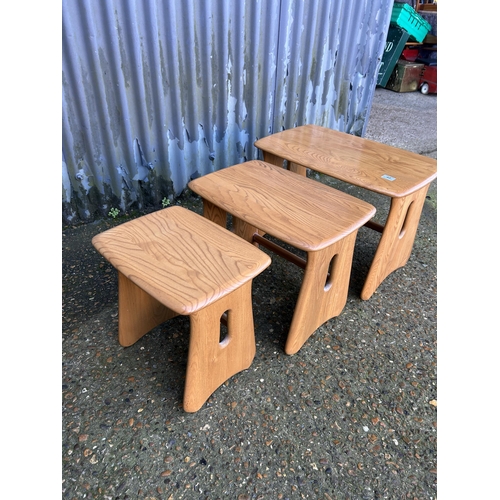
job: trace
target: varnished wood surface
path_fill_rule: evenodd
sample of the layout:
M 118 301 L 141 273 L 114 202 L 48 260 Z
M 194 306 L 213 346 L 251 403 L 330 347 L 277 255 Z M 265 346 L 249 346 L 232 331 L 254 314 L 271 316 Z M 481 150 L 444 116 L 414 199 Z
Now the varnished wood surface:
M 96 249 L 123 275 L 168 308 L 178 314 L 188 315 L 223 297 L 257 275 L 270 265 L 270 258 L 264 252 L 214 223 L 182 207 L 169 207 L 128 222 L 99 234 L 93 238 L 92 242 Z
M 196 312 L 190 316 L 191 328 L 183 405 L 186 412 L 194 412 L 198 410 L 218 387 L 235 374 L 250 367 L 256 352 L 254 325 L 252 310 L 252 282 L 246 282 L 239 288 L 207 307 Z M 228 310 L 227 337 L 220 342 L 220 327 L 221 315 Z
M 125 347 L 133 345 L 137 341 L 155 327 L 176 316 L 177 313 L 168 308 L 152 296 L 143 290 L 118 270 L 118 338 L 120 345 Z
M 285 346 L 285 352 L 290 355 L 295 354 L 319 326 L 330 319 L 340 314 L 344 307 L 347 299 L 354 247 L 357 234 L 357 229 L 349 235 L 329 247 L 317 252 L 309 252 L 307 259 L 307 263 L 304 275 Z
M 397 198 L 391 198 L 391 205 L 384 229 L 360 296 L 364 300 L 368 300 L 386 277 L 395 270 L 406 265 L 411 253 L 421 214 L 429 184 L 419 190 L 405 197 Z
M 255 146 L 265 152 L 264 159 L 278 165 L 279 159 L 285 159 L 297 164 L 357 186 L 391 197 L 402 197 L 413 193 L 432 181 L 437 175 L 437 164 L 436 160 L 415 153 L 316 125 L 304 125 L 273 134 L 255 141 Z M 383 178 L 384 174 L 395 179 L 391 181 Z
M 352 196 L 315 181 L 261 161 L 253 160 L 208 174 L 190 182 L 189 187 L 203 198 L 247 223 L 299 249 L 306 251 L 313 251 L 326 248 L 361 226 L 375 215 L 375 207 Z
M 261 233 L 267 233 L 307 253 L 304 268 L 304 276 L 285 347 L 286 354 L 295 354 L 321 324 L 340 313 L 346 302 L 354 246 L 358 229 L 376 213 L 372 205 L 326 185 L 265 162 L 254 160 L 220 170 L 191 181 L 188 186 L 204 199 L 204 215 L 222 226 L 226 225 L 227 213 L 232 214 L 234 232 L 247 241 L 259 242 Z

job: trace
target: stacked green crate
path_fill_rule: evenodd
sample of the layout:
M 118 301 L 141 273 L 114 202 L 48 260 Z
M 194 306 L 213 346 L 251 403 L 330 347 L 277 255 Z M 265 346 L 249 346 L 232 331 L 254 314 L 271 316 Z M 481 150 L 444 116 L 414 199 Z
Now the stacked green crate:
M 421 43 L 432 28 L 430 24 L 409 5 L 405 3 L 394 2 L 391 18 L 391 25 L 400 27 L 409 33 L 409 40 Z
M 377 81 L 377 85 L 385 87 L 400 57 L 409 36 L 408 32 L 405 30 L 395 26 L 388 27 L 389 28 L 384 52 L 380 66 Z

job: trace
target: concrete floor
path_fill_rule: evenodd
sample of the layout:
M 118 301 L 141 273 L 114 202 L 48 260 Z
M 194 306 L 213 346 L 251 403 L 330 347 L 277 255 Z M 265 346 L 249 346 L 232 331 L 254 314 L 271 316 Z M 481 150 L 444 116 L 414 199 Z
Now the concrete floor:
M 283 346 L 301 279 L 301 271 L 279 257 L 253 284 L 257 354 L 251 367 L 227 381 L 196 414 L 186 414 L 181 407 L 189 331 L 187 318 L 177 317 L 158 327 L 132 346 L 124 349 L 117 342 L 117 301 L 116 272 L 91 246 L 91 237 L 113 225 L 109 220 L 63 231 L 62 454 L 62 499 L 287 499 L 435 499 L 437 494 L 437 260 L 437 179 L 430 187 L 409 264 L 391 274 L 368 302 L 358 297 L 378 240 L 377 234 L 363 227 L 358 234 L 347 304 L 342 314 L 321 326 L 295 356 L 284 355 Z M 365 137 L 437 158 L 437 96 L 376 90 Z M 387 213 L 387 200 L 355 189 L 352 193 L 376 205 L 378 218 Z M 201 200 L 187 192 L 177 203 L 201 213 Z

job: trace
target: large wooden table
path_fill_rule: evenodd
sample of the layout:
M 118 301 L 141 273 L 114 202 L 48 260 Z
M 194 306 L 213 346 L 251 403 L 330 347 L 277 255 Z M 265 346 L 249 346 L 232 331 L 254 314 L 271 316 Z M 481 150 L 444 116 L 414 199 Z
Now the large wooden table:
M 204 216 L 224 227 L 228 224 L 228 213 L 232 215 L 234 233 L 255 245 L 261 245 L 289 260 L 305 270 L 285 347 L 286 354 L 295 354 L 315 330 L 326 321 L 340 314 L 347 300 L 354 245 L 359 227 L 374 216 L 375 208 L 366 202 L 328 186 L 261 161 L 253 160 L 208 174 L 190 182 L 189 187 L 203 198 Z M 307 254 L 307 260 L 303 260 L 296 253 L 290 252 L 281 245 L 265 238 L 265 233 Z
M 437 160 L 404 150 L 316 125 L 304 125 L 268 136 L 255 142 L 255 146 L 263 151 L 264 161 L 282 167 L 287 159 L 287 169 L 305 176 L 308 168 L 356 186 L 390 197 L 391 201 L 389 213 L 384 226 L 369 220 L 365 225 L 381 233 L 381 237 L 361 294 L 363 300 L 369 299 L 384 279 L 392 272 L 406 264 L 410 256 L 426 195 L 430 184 L 437 176 Z

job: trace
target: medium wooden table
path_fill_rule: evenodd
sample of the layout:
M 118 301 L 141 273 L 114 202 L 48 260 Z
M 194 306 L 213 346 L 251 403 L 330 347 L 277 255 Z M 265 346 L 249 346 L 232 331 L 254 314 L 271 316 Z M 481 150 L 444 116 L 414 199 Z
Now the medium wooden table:
M 410 256 L 426 195 L 430 184 L 437 176 L 437 164 L 436 160 L 404 150 L 316 125 L 304 125 L 268 136 L 255 142 L 255 146 L 264 152 L 264 161 L 282 167 L 287 159 L 287 169 L 305 176 L 308 168 L 356 186 L 390 197 L 391 201 L 389 213 L 384 226 L 369 220 L 365 225 L 381 233 L 381 237 L 361 294 L 363 300 L 369 299 L 384 279 L 392 272 L 406 264 Z
M 346 302 L 355 241 L 358 229 L 375 214 L 375 209 L 372 205 L 328 186 L 261 161 L 254 160 L 216 171 L 191 181 L 189 187 L 203 198 L 204 216 L 224 227 L 227 226 L 228 213 L 232 215 L 234 232 L 246 240 L 265 247 L 305 269 L 304 275 L 285 347 L 286 354 L 296 353 L 313 332 L 326 321 L 340 314 Z M 266 233 L 281 241 L 307 253 L 306 261 L 279 245 L 265 238 Z

